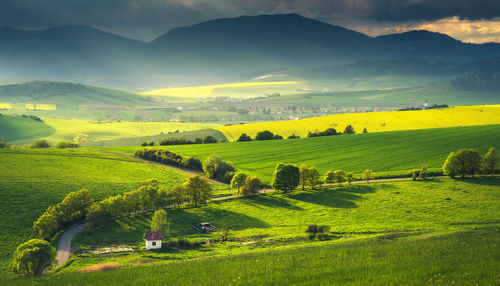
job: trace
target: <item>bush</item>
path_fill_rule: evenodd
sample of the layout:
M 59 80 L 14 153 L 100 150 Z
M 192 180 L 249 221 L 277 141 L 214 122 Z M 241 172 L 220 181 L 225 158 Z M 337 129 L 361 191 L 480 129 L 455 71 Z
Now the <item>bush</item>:
M 217 143 L 217 139 L 214 137 L 210 135 L 206 136 L 203 140 L 203 143 L 206 144 Z
M 257 133 L 255 139 L 256 141 L 267 140 L 273 140 L 274 138 L 274 134 L 270 131 L 266 130 Z
M 184 157 L 182 161 L 182 167 L 188 169 L 198 171 L 203 171 L 203 167 L 201 162 L 199 159 L 191 157 Z
M 74 142 L 68 141 L 61 141 L 56 144 L 56 148 L 64 149 L 67 148 L 79 148 L 80 146 L 79 144 Z
M 194 140 L 194 143 L 197 144 L 202 144 L 203 142 L 202 138 L 198 137 L 197 136 Z
M 237 138 L 237 142 L 253 141 L 252 140 L 252 138 L 245 133 L 242 133 L 238 139 Z
M 35 141 L 33 144 L 32 143 L 29 147 L 34 149 L 35 148 L 49 148 L 50 146 L 50 144 L 46 141 L 48 140 L 43 139 Z
M 344 134 L 354 134 L 356 133 L 353 127 L 351 126 L 353 125 L 350 125 L 346 126 L 346 127 L 343 133 Z
M 320 240 L 326 240 L 329 238 L 329 234 L 328 233 L 330 229 L 330 227 L 326 225 L 320 225 L 312 224 L 314 225 L 309 225 L 307 229 L 306 230 L 307 235 L 308 233 L 308 237 L 311 241 L 312 240 L 317 237 Z
M 141 146 L 154 146 L 154 142 L 152 141 L 146 141 L 142 143 L 141 142 Z
M 203 165 L 203 169 L 205 173 L 209 178 L 214 179 L 221 182 L 230 183 L 236 169 L 234 167 L 231 162 L 227 161 L 223 161 L 219 156 L 215 155 L 210 155 L 207 159 Z
M 183 145 L 194 144 L 194 142 L 183 138 L 168 138 L 160 140 L 158 144 L 162 146 L 173 145 Z M 153 144 L 154 145 L 149 145 L 151 146 L 155 145 Z
M 42 275 L 44 270 L 50 267 L 55 263 L 56 251 L 49 242 L 38 239 L 32 239 L 20 245 L 15 251 L 11 265 L 11 270 L 22 275 L 31 276 L 37 276 Z
M 291 135 L 286 138 L 289 139 L 294 139 L 299 138 L 301 137 L 294 134 Z
M 165 150 L 147 148 L 145 149 L 137 150 L 134 155 L 135 156 L 146 160 L 153 161 L 168 165 L 180 167 L 196 171 L 202 171 L 201 162 L 200 160 L 195 158 L 189 157 L 185 157 L 176 153 Z
M 308 137 L 316 137 L 327 136 L 339 135 L 343 134 L 338 132 L 333 128 L 329 128 L 325 130 L 326 131 L 312 133 L 310 132 L 308 133 Z
M 281 135 L 275 134 L 273 138 L 275 140 L 279 140 L 284 139 Z
M 8 143 L 2 140 L 0 140 L 0 148 L 7 148 L 10 146 L 7 144 Z

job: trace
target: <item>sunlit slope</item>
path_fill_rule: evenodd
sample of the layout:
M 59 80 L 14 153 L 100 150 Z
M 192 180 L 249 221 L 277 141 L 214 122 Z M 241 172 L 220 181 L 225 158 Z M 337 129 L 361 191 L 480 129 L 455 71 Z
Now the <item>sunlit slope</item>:
M 0 115 L 0 140 L 15 141 L 13 140 L 30 139 L 37 138 L 50 135 L 50 134 L 54 133 L 55 129 L 43 122 L 37 121 L 27 117 Z
M 360 133 L 365 127 L 369 133 L 387 131 L 410 130 L 449 127 L 500 124 L 500 105 L 490 105 L 488 106 L 462 106 L 440 109 L 409 111 L 377 112 L 363 113 L 355 113 L 337 114 L 328 116 L 296 120 L 268 122 L 228 126 L 223 126 L 216 128 L 224 134 L 230 141 L 235 141 L 243 132 L 254 138 L 258 131 L 269 130 L 274 133 L 286 137 L 293 134 L 303 137 L 307 136 L 308 132 L 322 131 L 328 128 L 334 128 L 338 131 L 343 131 L 348 124 L 352 125 L 357 133 Z
M 240 95 L 240 97 L 252 97 L 256 95 L 256 91 L 252 92 L 244 89 L 252 88 L 253 89 L 257 88 L 263 93 L 259 95 L 266 95 L 266 92 L 280 92 L 276 88 L 282 88 L 288 90 L 295 87 L 299 82 L 293 81 L 279 81 L 275 82 L 249 82 L 202 86 L 190 87 L 168 88 L 149 91 L 141 93 L 144 95 L 161 96 L 188 98 L 204 98 L 214 96 L 235 96 Z M 215 95 L 214 91 L 221 91 L 221 95 Z M 273 88 L 271 90 L 266 90 L 265 87 Z

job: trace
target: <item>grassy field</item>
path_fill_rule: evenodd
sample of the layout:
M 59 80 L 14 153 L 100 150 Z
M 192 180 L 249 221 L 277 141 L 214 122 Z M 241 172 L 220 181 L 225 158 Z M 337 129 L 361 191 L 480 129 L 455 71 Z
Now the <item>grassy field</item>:
M 296 89 L 300 82 L 290 81 L 277 81 L 275 82 L 251 82 L 237 83 L 213 85 L 189 87 L 184 87 L 170 88 L 147 91 L 142 93 L 144 95 L 159 97 L 194 98 L 201 98 L 225 96 L 243 98 L 263 96 L 286 91 L 290 92 Z
M 45 123 L 33 120 L 34 119 L 17 116 L 0 115 L 0 139 L 8 141 L 20 140 L 25 139 L 33 139 L 48 136 L 54 133 L 55 129 Z
M 342 169 L 352 171 L 358 176 L 366 168 L 374 170 L 378 176 L 383 175 L 407 175 L 411 169 L 418 168 L 423 164 L 427 165 L 431 170 L 439 171 L 449 152 L 462 148 L 478 148 L 484 155 L 489 147 L 493 146 L 500 150 L 500 125 L 477 126 L 373 133 L 283 140 L 260 141 L 216 144 L 175 146 L 161 147 L 182 154 L 196 157 L 204 161 L 210 154 L 216 154 L 230 161 L 240 170 L 257 175 L 270 183 L 274 168 L 278 162 L 294 163 L 298 165 L 304 163 L 317 166 L 321 173 L 334 169 Z M 103 149 L 132 154 L 141 147 L 114 147 Z
M 305 281 L 327 284 L 331 281 L 358 283 L 366 281 L 382 284 L 386 282 L 422 281 L 444 279 L 460 284 L 464 281 L 495 281 L 499 274 L 495 266 L 500 254 L 496 248 L 500 224 L 500 177 L 458 180 L 443 179 L 420 182 L 401 182 L 366 184 L 347 187 L 281 194 L 260 195 L 252 198 L 212 203 L 204 207 L 168 211 L 172 239 L 183 238 L 194 242 L 209 239 L 215 242 L 208 248 L 167 249 L 163 252 L 152 252 L 141 250 L 128 254 L 94 255 L 84 254 L 74 259 L 69 267 L 63 270 L 61 276 L 45 278 L 37 282 L 69 281 L 70 277 L 77 284 L 91 283 L 100 276 L 105 281 L 122 281 L 108 280 L 130 271 L 137 274 L 126 279 L 132 286 L 147 281 L 186 281 L 187 268 L 194 267 L 197 272 L 216 267 L 221 263 L 227 267 L 231 264 L 234 271 L 221 271 L 218 280 L 234 279 L 236 273 L 242 278 L 241 285 L 266 282 L 251 275 L 267 269 L 276 276 L 275 284 L 288 277 L 297 283 Z M 87 250 L 98 246 L 131 245 L 136 248 L 143 244 L 142 235 L 150 225 L 151 213 L 135 217 L 123 219 L 77 235 L 75 245 Z M 207 220 L 219 228 L 230 227 L 230 240 L 226 243 L 215 243 L 221 232 L 202 234 L 194 233 L 188 225 L 193 222 L 197 223 Z M 325 224 L 331 226 L 331 241 L 309 243 L 304 232 L 308 224 Z M 94 263 L 114 262 L 127 269 L 98 274 L 65 274 Z M 314 271 L 328 271 L 338 273 L 335 278 Z M 168 273 L 173 276 L 154 275 L 149 271 Z M 146 266 L 153 263 L 161 263 L 156 266 Z M 460 267 L 454 264 L 461 260 Z M 134 268 L 140 265 L 147 267 Z
M 500 124 L 500 105 L 492 105 L 490 106 L 460 106 L 449 108 L 413 111 L 376 112 L 364 113 L 353 113 L 339 114 L 321 117 L 298 120 L 268 122 L 218 127 L 216 129 L 220 131 L 231 141 L 235 141 L 243 132 L 252 137 L 261 131 L 268 130 L 274 133 L 287 137 L 293 134 L 303 137 L 307 136 L 308 132 L 322 131 L 328 128 L 334 128 L 338 131 L 342 132 L 349 123 L 360 134 L 365 127 L 371 133 L 375 132 L 420 129 L 447 127 L 480 125 L 493 124 Z
M 154 178 L 158 179 L 167 188 L 183 182 L 188 177 L 182 172 L 150 164 L 134 159 L 86 150 L 26 149 L 0 149 L 0 198 L 0 207 L 2 214 L 0 221 L 0 276 L 6 275 L 7 266 L 17 245 L 30 237 L 32 224 L 49 205 L 54 205 L 62 200 L 66 194 L 84 188 L 88 189 L 96 200 L 135 189 L 138 183 Z M 217 192 L 221 194 L 228 192 L 221 189 Z
M 166 134 L 172 132 L 178 131 L 180 132 L 211 128 L 217 126 L 216 124 L 194 123 L 164 122 L 140 122 L 118 121 L 103 121 L 54 119 L 46 118 L 44 120 L 49 127 L 56 131 L 52 134 L 43 138 L 54 144 L 63 140 L 73 140 L 77 135 L 84 134 L 88 135 L 88 143 L 93 143 L 103 141 L 148 136 L 158 135 L 162 133 Z M 21 144 L 30 143 L 28 140 L 13 141 L 14 144 Z

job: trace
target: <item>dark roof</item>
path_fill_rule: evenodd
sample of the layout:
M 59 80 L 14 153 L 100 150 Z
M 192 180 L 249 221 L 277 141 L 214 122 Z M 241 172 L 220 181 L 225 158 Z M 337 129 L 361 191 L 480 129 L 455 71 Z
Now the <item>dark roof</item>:
M 146 231 L 146 240 L 162 240 L 162 231 Z

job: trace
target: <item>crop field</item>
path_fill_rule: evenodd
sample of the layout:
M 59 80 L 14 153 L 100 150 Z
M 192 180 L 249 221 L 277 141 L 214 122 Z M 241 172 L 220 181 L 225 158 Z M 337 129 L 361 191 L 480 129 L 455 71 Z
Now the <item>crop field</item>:
M 71 272 L 96 263 L 114 262 L 124 267 L 161 262 L 168 263 L 183 259 L 198 261 L 206 257 L 221 256 L 227 259 L 238 259 L 234 255 L 248 255 L 265 256 L 283 248 L 293 248 L 302 253 L 307 250 L 299 251 L 306 245 L 312 246 L 305 237 L 305 228 L 311 224 L 328 225 L 333 235 L 329 242 L 314 242 L 323 247 L 349 247 L 367 239 L 380 238 L 367 244 L 377 248 L 384 238 L 392 243 L 403 243 L 415 235 L 415 241 L 432 239 L 436 236 L 487 227 L 492 232 L 485 237 L 498 239 L 498 228 L 500 224 L 500 177 L 484 177 L 461 180 L 439 179 L 417 182 L 396 182 L 367 184 L 311 190 L 286 194 L 268 194 L 237 200 L 214 202 L 203 207 L 167 211 L 171 231 L 169 241 L 181 238 L 194 242 L 209 239 L 214 242 L 209 248 L 173 249 L 155 253 L 139 250 L 130 254 L 112 255 L 84 255 L 75 257 L 72 264 L 62 272 Z M 143 244 L 142 239 L 144 232 L 150 224 L 151 217 L 151 213 L 140 216 L 128 218 L 104 225 L 92 231 L 84 231 L 75 237 L 75 246 L 85 249 L 113 245 L 130 245 L 137 249 Z M 216 243 L 221 233 L 199 234 L 192 231 L 189 224 L 209 221 L 219 229 L 230 228 L 230 240 L 226 243 Z M 498 253 L 490 243 L 476 255 L 487 261 L 493 262 Z M 458 239 L 454 234 L 440 241 L 444 244 L 455 244 Z M 420 246 L 408 246 L 407 250 L 416 253 L 421 250 Z M 416 259 L 405 257 L 399 257 L 402 263 Z M 469 236 L 478 238 L 484 235 L 479 232 Z M 433 271 L 447 271 L 447 268 L 438 267 Z M 484 270 L 493 273 L 490 263 Z M 451 258 L 447 256 L 438 258 L 444 261 Z M 331 260 L 324 267 L 334 264 Z M 428 275 L 428 271 L 416 272 Z M 468 246 L 463 252 L 469 251 Z M 471 264 L 478 261 L 470 260 Z
M 494 285 L 498 282 L 500 274 L 498 270 L 498 250 L 493 247 L 500 242 L 498 233 L 489 229 L 473 232 L 461 232 L 436 236 L 421 236 L 392 240 L 375 239 L 340 243 L 322 242 L 304 247 L 290 248 L 224 257 L 166 263 L 87 274 L 69 273 L 35 279 L 21 279 L 7 284 L 24 285 L 78 285 L 87 284 L 125 285 L 163 284 L 174 280 L 176 285 L 276 285 L 281 284 L 324 285 L 399 285 L 406 284 L 410 281 L 416 285 L 474 285 Z
M 196 123 L 164 122 L 150 122 L 108 121 L 76 120 L 55 119 L 43 118 L 46 124 L 56 131 L 49 136 L 43 138 L 54 144 L 63 140 L 72 140 L 77 136 L 83 134 L 88 135 L 87 139 L 88 143 L 102 141 L 138 137 L 157 135 L 163 133 L 189 131 L 210 128 L 218 126 L 214 124 Z M 31 143 L 26 141 L 14 142 L 18 144 L 27 143 Z
M 435 171 L 440 171 L 443 163 L 449 152 L 464 148 L 477 148 L 484 155 L 489 147 L 500 148 L 500 125 L 460 127 L 387 132 L 281 140 L 260 141 L 214 144 L 192 145 L 160 147 L 185 155 L 196 157 L 203 161 L 212 154 L 216 154 L 227 160 L 231 161 L 239 170 L 256 175 L 270 183 L 276 164 L 280 162 L 291 163 L 299 165 L 303 163 L 316 166 L 322 174 L 328 170 L 335 169 L 341 169 L 354 172 L 358 177 L 365 168 L 375 170 L 376 176 L 399 175 L 407 175 L 411 169 L 419 168 L 423 164 Z M 131 154 L 142 147 L 114 147 L 102 149 Z
M 224 96 L 247 98 L 250 97 L 263 96 L 285 90 L 289 92 L 296 89 L 299 82 L 291 81 L 279 81 L 275 82 L 253 82 L 237 83 L 189 87 L 182 87 L 161 89 L 143 92 L 143 95 L 157 96 L 161 97 L 164 96 L 180 98 L 202 98 Z
M 17 116 L 0 115 L 0 139 L 8 141 L 12 141 L 24 139 L 33 139 L 48 136 L 54 133 L 55 129 L 45 123 L 33 120 L 34 119 Z
M 187 177 L 186 173 L 151 164 L 147 164 L 139 160 L 87 150 L 29 149 L 21 148 L 17 149 L 0 149 L 0 191 L 2 216 L 0 222 L 0 276 L 6 274 L 7 266 L 17 245 L 30 237 L 32 224 L 49 205 L 54 205 L 59 202 L 69 193 L 86 187 L 95 199 L 100 200 L 109 196 L 133 190 L 140 183 L 154 178 L 159 180 L 162 185 L 168 188 L 183 182 Z M 227 191 L 219 190 L 221 194 Z
M 342 132 L 348 124 L 352 125 L 357 133 L 361 133 L 365 127 L 369 133 L 387 131 L 408 130 L 434 128 L 462 126 L 468 126 L 492 124 L 500 124 L 500 105 L 490 105 L 488 106 L 460 106 L 448 108 L 427 110 L 411 111 L 378 112 L 337 114 L 328 116 L 295 120 L 257 123 L 218 127 L 216 129 L 220 131 L 231 141 L 235 141 L 243 132 L 252 137 L 261 131 L 268 130 L 276 134 L 287 137 L 293 134 L 303 137 L 307 136 L 308 132 L 322 131 L 328 128 L 333 128 Z

